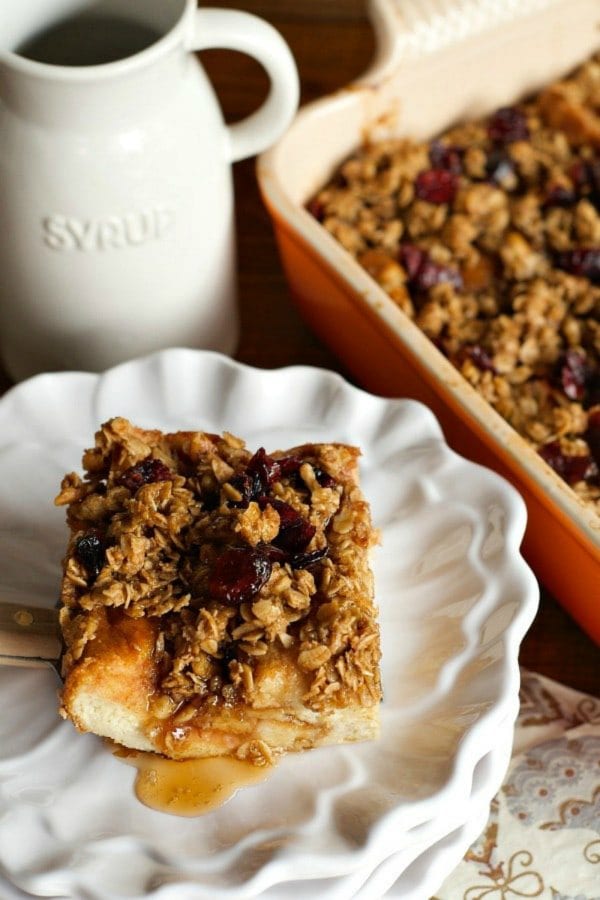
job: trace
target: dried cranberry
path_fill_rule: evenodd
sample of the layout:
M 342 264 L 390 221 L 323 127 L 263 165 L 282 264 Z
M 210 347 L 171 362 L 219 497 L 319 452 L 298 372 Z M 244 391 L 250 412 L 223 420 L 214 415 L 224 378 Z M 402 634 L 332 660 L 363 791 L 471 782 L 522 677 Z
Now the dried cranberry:
M 409 281 L 412 282 L 417 278 L 419 271 L 428 255 L 425 251 L 414 245 L 410 244 L 402 244 L 399 249 L 399 259 L 406 271 Z
M 415 182 L 415 192 L 417 197 L 422 200 L 435 204 L 451 203 L 454 198 L 458 185 L 458 177 L 454 172 L 444 169 L 433 168 L 420 172 L 417 176 Z
M 288 477 L 297 474 L 305 460 L 295 456 L 290 456 L 288 457 L 284 457 L 279 460 L 280 471 L 281 477 Z
M 307 205 L 307 209 L 310 214 L 319 222 L 323 222 L 325 218 L 325 207 L 323 203 L 316 198 L 312 198 Z
M 281 548 L 277 547 L 272 544 L 267 544 L 262 542 L 257 545 L 257 549 L 273 563 L 277 562 L 282 565 L 289 560 L 289 554 Z
M 595 284 L 600 284 L 600 247 L 588 247 L 586 248 L 579 248 L 572 250 L 556 252 L 555 257 L 556 266 L 571 274 L 582 277 L 586 277 Z
M 488 125 L 488 136 L 493 142 L 501 144 L 506 144 L 517 141 L 529 139 L 529 130 L 524 112 L 517 107 L 504 107 L 497 110 L 490 119 Z
M 265 449 L 261 447 L 256 452 L 250 460 L 246 468 L 246 473 L 252 477 L 257 477 L 264 491 L 267 491 L 275 481 L 279 479 L 281 475 L 281 470 L 279 462 L 267 455 Z
M 316 531 L 315 526 L 311 524 L 308 520 L 301 518 L 300 521 L 281 530 L 273 543 L 292 553 L 298 552 L 304 549 L 311 541 Z
M 298 554 L 291 557 L 289 561 L 292 568 L 295 569 L 306 569 L 315 564 L 323 560 L 328 554 L 328 548 L 325 547 L 308 553 Z
M 570 400 L 577 401 L 582 399 L 586 389 L 586 385 L 591 373 L 591 368 L 589 364 L 585 353 L 571 348 L 567 350 L 558 363 L 557 370 L 558 380 L 564 393 Z
M 252 598 L 263 586 L 269 579 L 272 569 L 272 564 L 269 558 L 259 550 L 249 547 L 229 547 L 215 560 L 209 579 L 209 590 L 211 597 L 225 604 L 236 605 Z
M 162 481 L 171 480 L 174 473 L 161 460 L 153 458 L 148 458 L 135 465 L 127 469 L 118 479 L 118 483 L 133 492 L 137 491 L 144 484 Z
M 574 189 L 564 184 L 551 184 L 547 189 L 544 204 L 545 208 L 554 207 L 567 207 L 573 205 L 577 200 L 577 195 Z
M 510 183 L 513 182 L 516 187 L 518 183 L 514 163 L 510 157 L 502 150 L 498 149 L 493 149 L 488 155 L 486 162 L 486 173 L 489 179 L 495 184 L 505 187 L 514 186 Z
M 256 548 L 273 563 L 277 562 L 282 565 L 287 563 L 294 569 L 308 568 L 324 559 L 328 554 L 328 546 L 308 553 L 298 552 L 292 553 L 274 545 L 261 543 Z
M 243 472 L 230 479 L 229 483 L 241 496 L 241 501 L 228 500 L 229 506 L 240 508 L 246 508 L 251 500 L 255 500 L 262 492 L 263 488 L 260 478 L 257 473 L 251 474 L 247 472 Z
M 457 175 L 461 174 L 462 170 L 462 158 L 463 148 L 446 144 L 438 140 L 433 140 L 429 147 L 429 158 L 433 169 L 440 169 L 449 171 Z
M 459 271 L 451 267 L 437 264 L 428 259 L 423 264 L 415 280 L 415 286 L 420 290 L 424 291 L 442 283 L 450 283 L 458 290 L 463 289 L 463 282 L 462 277 Z
M 278 513 L 280 518 L 280 530 L 273 542 L 275 546 L 292 553 L 300 552 L 306 547 L 316 532 L 316 528 L 293 507 L 286 502 L 272 498 L 261 497 L 258 502 L 262 509 L 269 503 Z
M 328 473 L 319 467 L 315 465 L 312 466 L 315 477 L 317 481 L 321 487 L 330 488 L 334 487 L 336 483 L 335 479 Z
M 265 509 L 269 504 L 278 512 L 280 520 L 280 529 L 296 523 L 298 519 L 302 519 L 301 515 L 296 509 L 286 502 L 278 499 L 263 495 L 258 498 L 258 503 L 261 509 Z
M 93 528 L 77 540 L 75 547 L 75 555 L 78 560 L 85 568 L 89 576 L 95 581 L 104 564 L 105 556 L 105 546 L 104 541 L 100 533 Z
M 457 290 L 463 289 L 463 280 L 459 271 L 451 267 L 434 263 L 430 258 L 427 252 L 413 245 L 403 243 L 399 250 L 399 257 L 407 273 L 410 286 L 419 291 L 425 291 L 440 283 L 452 283 Z
M 572 456 L 568 457 L 567 473 L 564 477 L 569 484 L 574 484 L 580 481 L 591 481 L 597 479 L 599 472 L 598 466 L 591 455 L 586 454 L 581 456 Z
M 555 441 L 548 442 L 548 443 L 539 448 L 538 453 L 556 472 L 562 476 L 565 465 L 565 456 L 563 452 L 559 441 Z
M 582 480 L 590 480 L 598 475 L 598 467 L 590 455 L 569 455 L 564 453 L 561 447 L 560 441 L 552 441 L 540 448 L 539 454 L 570 486 Z
M 496 370 L 492 359 L 484 348 L 479 345 L 474 345 L 465 349 L 467 354 L 467 355 L 474 365 L 482 371 L 489 371 L 496 374 Z

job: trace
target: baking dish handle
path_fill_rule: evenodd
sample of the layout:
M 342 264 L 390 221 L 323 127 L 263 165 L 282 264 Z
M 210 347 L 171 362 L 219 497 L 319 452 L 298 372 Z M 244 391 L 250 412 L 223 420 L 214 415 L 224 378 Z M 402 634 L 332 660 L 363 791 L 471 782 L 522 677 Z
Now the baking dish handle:
M 540 0 L 519 0 L 518 5 L 512 0 L 369 0 L 369 15 L 376 34 L 377 48 L 374 64 L 360 81 L 382 80 L 405 61 L 435 53 L 444 47 L 472 37 L 482 32 L 540 10 Z

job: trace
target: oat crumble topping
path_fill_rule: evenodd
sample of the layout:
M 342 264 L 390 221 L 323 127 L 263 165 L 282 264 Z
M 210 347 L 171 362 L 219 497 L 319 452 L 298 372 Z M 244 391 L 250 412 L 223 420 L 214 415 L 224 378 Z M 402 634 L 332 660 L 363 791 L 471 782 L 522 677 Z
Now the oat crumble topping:
M 72 472 L 64 477 L 56 503 L 66 506 L 71 535 L 64 563 L 60 619 L 66 646 L 62 669 L 65 676 L 78 663 L 104 616 L 152 617 L 157 623 L 157 682 L 151 710 L 156 719 L 170 719 L 174 726 L 184 725 L 205 705 L 256 704 L 253 675 L 267 652 L 291 656 L 308 679 L 307 705 L 316 711 L 326 705 L 380 702 L 378 630 L 374 615 L 368 553 L 374 539 L 368 507 L 355 483 L 343 473 L 359 452 L 340 444 L 318 444 L 267 455 L 262 448 L 252 454 L 238 437 L 187 432 L 168 434 L 138 429 L 120 417 L 105 423 L 97 433 L 95 446 L 83 454 L 84 478 Z M 260 748 L 248 746 L 248 755 L 260 755 Z
M 495 409 L 523 436 L 573 489 L 584 502 L 600 507 L 600 52 L 571 75 L 518 106 L 501 109 L 485 119 L 459 125 L 428 144 L 406 139 L 367 144 L 342 164 L 334 179 L 308 203 L 309 212 L 350 252 Z

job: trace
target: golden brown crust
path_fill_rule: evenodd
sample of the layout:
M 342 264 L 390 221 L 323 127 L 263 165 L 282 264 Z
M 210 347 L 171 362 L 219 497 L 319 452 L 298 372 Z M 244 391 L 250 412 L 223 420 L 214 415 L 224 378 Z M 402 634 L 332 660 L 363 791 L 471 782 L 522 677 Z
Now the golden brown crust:
M 173 757 L 231 753 L 263 760 L 274 750 L 299 748 L 327 742 L 375 737 L 380 696 L 379 644 L 368 555 L 374 539 L 369 510 L 358 486 L 358 449 L 339 444 L 307 445 L 268 456 L 262 450 L 252 456 L 239 438 L 188 432 L 169 434 L 139 429 L 120 418 L 106 423 L 98 433 L 95 447 L 83 454 L 88 476 L 66 475 L 57 503 L 67 505 L 71 537 L 64 563 L 61 620 L 65 640 L 63 710 L 81 730 L 95 730 L 131 746 L 158 749 Z M 244 590 L 239 593 L 235 566 L 231 591 L 225 593 L 217 575 L 233 549 L 237 567 L 257 562 L 261 583 L 241 581 Z
M 157 633 L 156 623 L 149 619 L 132 619 L 119 613 L 108 615 L 104 612 L 98 615 L 98 625 L 94 638 L 88 645 L 78 665 L 72 668 L 63 688 L 61 713 L 72 720 L 81 731 L 94 730 L 93 725 L 99 715 L 107 722 L 104 735 L 117 739 L 119 730 L 123 728 L 121 710 L 126 710 L 131 721 L 136 723 L 128 743 L 138 749 L 151 749 L 144 739 L 148 714 L 148 698 L 154 694 L 156 684 L 155 648 Z M 94 703 L 102 707 L 102 711 L 96 710 Z

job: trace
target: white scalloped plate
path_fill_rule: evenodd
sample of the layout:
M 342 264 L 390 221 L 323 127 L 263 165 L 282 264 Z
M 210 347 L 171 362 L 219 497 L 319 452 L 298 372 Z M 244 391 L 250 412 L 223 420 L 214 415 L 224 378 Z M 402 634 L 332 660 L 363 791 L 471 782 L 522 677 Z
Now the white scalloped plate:
M 456 866 L 470 845 L 481 833 L 489 816 L 491 800 L 500 788 L 510 762 L 513 733 L 512 723 L 516 717 L 519 703 L 515 701 L 515 710 L 498 732 L 498 739 L 491 750 L 478 762 L 474 770 L 471 793 L 466 802 L 460 809 L 446 810 L 444 816 L 419 825 L 410 831 L 410 843 L 374 867 L 368 866 L 338 878 L 315 881 L 310 884 L 310 894 L 322 900 L 380 900 L 383 896 L 400 900 L 421 900 L 432 895 Z M 305 900 L 307 893 L 307 882 L 291 881 L 260 894 L 264 900 Z
M 8 669 L 0 673 L 0 879 L 35 896 L 200 898 L 251 897 L 283 881 L 343 876 L 380 863 L 411 845 L 411 831 L 423 823 L 440 822 L 469 801 L 475 766 L 512 726 L 511 715 L 518 689 L 517 648 L 537 608 L 537 584 L 518 552 L 525 524 L 525 508 L 516 493 L 498 476 L 450 452 L 430 411 L 415 402 L 377 398 L 350 386 L 335 374 L 302 367 L 270 371 L 249 369 L 216 354 L 174 349 L 117 367 L 101 376 L 84 373 L 41 375 L 13 389 L 0 402 L 0 565 L 3 599 L 51 605 L 58 589 L 58 564 L 65 542 L 64 514 L 50 504 L 63 471 L 79 468 L 81 452 L 102 420 L 121 414 L 146 427 L 229 430 L 245 437 L 250 447 L 282 448 L 312 439 L 352 442 L 363 448 L 362 483 L 383 538 L 373 561 L 382 628 L 384 699 L 381 738 L 373 743 L 317 750 L 284 758 L 267 782 L 242 791 L 218 811 L 196 820 L 170 818 L 141 806 L 132 794 L 132 770 L 111 756 L 93 736 L 82 736 L 56 718 L 55 689 L 50 673 Z

